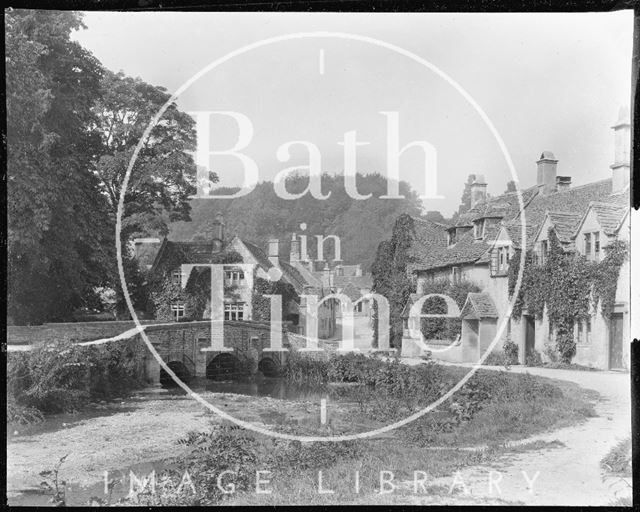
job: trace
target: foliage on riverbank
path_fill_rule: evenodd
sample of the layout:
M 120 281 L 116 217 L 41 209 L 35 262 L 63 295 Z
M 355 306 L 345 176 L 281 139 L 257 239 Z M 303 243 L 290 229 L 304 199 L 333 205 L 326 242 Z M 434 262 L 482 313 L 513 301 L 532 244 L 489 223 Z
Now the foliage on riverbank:
M 42 419 L 43 415 L 77 410 L 92 401 L 120 396 L 142 385 L 144 348 L 139 342 L 131 340 L 126 342 L 87 346 L 81 346 L 71 341 L 51 343 L 35 346 L 31 351 L 9 353 L 7 359 L 7 421 L 13 423 L 30 423 Z

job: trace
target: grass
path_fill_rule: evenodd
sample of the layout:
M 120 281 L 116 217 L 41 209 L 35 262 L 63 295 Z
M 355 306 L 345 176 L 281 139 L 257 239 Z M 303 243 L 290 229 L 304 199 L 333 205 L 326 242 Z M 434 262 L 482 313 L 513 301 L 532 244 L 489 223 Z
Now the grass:
M 435 479 L 448 476 L 465 467 L 485 464 L 509 453 L 562 447 L 561 443 L 537 441 L 512 447 L 504 445 L 546 431 L 579 423 L 595 415 L 592 402 L 597 395 L 573 384 L 525 374 L 479 370 L 467 384 L 437 411 L 394 431 L 384 438 L 360 440 L 349 443 L 304 443 L 276 440 L 234 428 L 207 434 L 192 434 L 193 453 L 182 462 L 206 490 L 197 502 L 202 504 L 265 505 L 314 505 L 388 503 L 442 502 L 442 487 Z M 437 393 L 445 392 L 451 383 L 466 373 L 464 368 L 449 367 L 402 370 L 404 376 L 398 381 L 387 381 L 386 367 L 364 368 L 362 359 L 354 359 L 355 366 L 341 360 L 338 374 L 356 382 L 360 374 L 376 382 L 388 382 L 380 388 L 385 392 L 374 397 L 375 407 L 346 408 L 340 412 L 351 422 L 374 420 L 374 415 L 381 412 L 405 414 L 410 407 L 421 407 L 420 402 L 394 400 L 390 390 L 401 384 L 401 393 L 406 395 L 433 384 L 421 371 L 444 380 Z M 212 489 L 215 476 L 228 467 L 238 472 L 236 493 L 224 496 Z M 290 433 L 307 434 L 328 428 L 312 422 L 282 423 L 277 428 Z M 256 494 L 255 489 L 255 470 L 269 471 L 270 494 Z M 380 471 L 392 472 L 396 490 L 388 495 L 380 494 Z M 414 471 L 428 474 L 426 490 L 413 488 Z M 305 363 L 305 368 L 314 376 L 335 374 L 335 368 L 328 368 L 323 361 L 320 373 Z M 186 504 L 195 498 L 174 496 L 169 492 L 169 503 Z M 319 494 L 319 471 L 322 471 L 323 489 L 330 489 L 333 493 Z M 359 493 L 355 488 L 355 471 L 359 473 Z M 356 386 L 346 386 L 346 390 L 363 391 Z M 454 500 L 447 490 L 445 501 Z M 397 402 L 385 410 L 386 402 Z
M 614 446 L 610 451 L 601 461 L 601 467 L 609 476 L 631 477 L 631 463 L 632 455 L 631 438 L 629 437 L 624 439 Z

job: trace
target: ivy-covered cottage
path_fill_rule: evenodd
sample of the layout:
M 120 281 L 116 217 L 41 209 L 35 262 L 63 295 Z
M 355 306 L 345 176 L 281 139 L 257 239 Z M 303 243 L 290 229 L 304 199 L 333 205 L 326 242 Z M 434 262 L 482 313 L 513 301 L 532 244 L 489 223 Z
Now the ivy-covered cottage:
M 580 186 L 571 186 L 571 176 L 558 176 L 558 161 L 550 151 L 544 151 L 537 162 L 536 184 L 518 193 L 514 191 L 487 198 L 485 178 L 479 174 L 471 185 L 471 208 L 448 227 L 430 223 L 428 227 L 430 243 L 421 245 L 416 237 L 411 270 L 417 285 L 403 312 L 403 351 L 409 354 L 418 350 L 415 341 L 425 329 L 424 319 L 410 317 L 411 306 L 426 294 L 461 288 L 465 290 L 466 301 L 461 305 L 461 327 L 453 340 L 426 339 L 434 357 L 457 362 L 476 362 L 494 339 L 501 325 L 505 325 L 503 336 L 495 349 L 501 350 L 506 339 L 516 344 L 520 363 L 557 359 L 603 369 L 629 368 L 629 264 L 626 255 L 629 236 L 629 165 L 630 125 L 628 109 L 622 109 L 615 127 L 615 157 L 610 178 Z M 521 260 L 525 263 L 521 288 L 517 298 L 513 295 Z M 421 221 L 419 229 L 426 230 Z
M 229 241 L 225 240 L 223 218 L 219 213 L 214 222 L 213 237 L 210 242 L 183 242 L 145 238 L 134 240 L 135 253 L 141 267 L 147 271 L 150 301 L 148 313 L 157 319 L 165 321 L 197 320 L 211 318 L 210 303 L 210 271 L 205 264 L 224 264 L 224 319 L 238 321 L 245 320 L 268 321 L 270 316 L 270 301 L 264 295 L 277 294 L 282 296 L 283 318 L 291 331 L 305 335 L 307 322 L 305 295 L 316 295 L 319 301 L 332 290 L 305 268 L 295 256 L 296 244 L 292 245 L 291 261 L 286 261 L 279 256 L 279 242 L 276 238 L 268 241 L 267 253 L 252 243 L 235 236 Z M 325 300 L 318 308 L 318 337 L 331 338 L 335 332 L 335 305 L 333 300 Z

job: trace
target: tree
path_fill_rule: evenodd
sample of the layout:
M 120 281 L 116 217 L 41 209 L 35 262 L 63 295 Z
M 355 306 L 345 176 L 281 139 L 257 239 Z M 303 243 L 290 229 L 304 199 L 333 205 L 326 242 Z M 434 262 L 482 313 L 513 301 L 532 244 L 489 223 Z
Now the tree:
M 506 190 L 505 193 L 516 192 L 516 186 L 515 181 L 511 180 L 507 182 Z
M 92 289 L 105 281 L 105 207 L 94 177 L 87 170 L 97 147 L 97 140 L 88 128 L 92 118 L 91 107 L 98 95 L 102 68 L 95 58 L 70 37 L 71 31 L 83 27 L 79 14 L 70 12 L 8 10 L 6 14 L 7 114 L 8 314 L 15 323 L 31 323 L 68 318 L 72 310 L 80 305 Z
M 193 119 L 171 103 L 144 141 L 133 168 L 125 197 L 122 231 L 125 239 L 138 235 L 167 235 L 167 223 L 182 220 L 189 220 L 190 207 L 188 198 L 195 193 L 196 168 L 193 159 L 187 152 L 195 150 L 196 133 Z M 126 171 L 135 149 L 152 119 L 171 96 L 164 88 L 147 84 L 139 78 L 128 77 L 123 74 L 106 71 L 101 82 L 101 96 L 92 109 L 96 118 L 96 129 L 100 136 L 101 146 L 95 169 L 101 188 L 107 199 L 114 220 Z M 215 175 L 210 179 L 217 181 Z
M 438 211 L 429 211 L 425 213 L 425 218 L 434 222 L 445 223 L 446 223 L 446 220 L 442 214 Z
M 401 348 L 402 344 L 403 329 L 401 313 L 409 298 L 414 285 L 407 272 L 408 264 L 413 262 L 409 253 L 415 234 L 414 222 L 411 216 L 404 214 L 397 218 L 393 230 L 391 240 L 383 242 L 379 245 L 375 260 L 372 266 L 373 292 L 378 293 L 386 297 L 389 302 L 390 310 L 390 342 L 393 347 Z

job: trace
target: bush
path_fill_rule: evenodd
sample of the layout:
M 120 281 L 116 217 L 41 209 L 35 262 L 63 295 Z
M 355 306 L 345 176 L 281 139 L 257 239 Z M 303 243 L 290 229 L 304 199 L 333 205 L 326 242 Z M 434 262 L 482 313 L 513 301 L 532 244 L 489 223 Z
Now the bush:
M 7 398 L 12 407 L 8 409 L 8 419 L 23 420 L 35 419 L 38 415 L 37 410 L 41 414 L 68 412 L 76 410 L 92 400 L 107 398 L 120 395 L 142 384 L 144 348 L 137 339 L 103 345 L 83 347 L 71 341 L 44 344 L 35 347 L 30 351 L 10 354 L 7 359 Z
M 503 344 L 503 350 L 506 360 L 506 364 L 510 365 L 514 365 L 518 364 L 518 345 L 512 341 L 510 337 L 507 337 Z
M 525 358 L 525 364 L 528 366 L 542 366 L 543 364 L 542 358 L 540 353 L 535 350 L 533 350 L 527 354 Z

